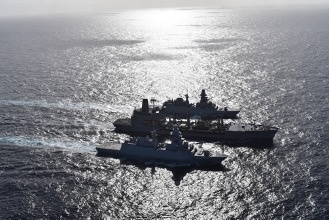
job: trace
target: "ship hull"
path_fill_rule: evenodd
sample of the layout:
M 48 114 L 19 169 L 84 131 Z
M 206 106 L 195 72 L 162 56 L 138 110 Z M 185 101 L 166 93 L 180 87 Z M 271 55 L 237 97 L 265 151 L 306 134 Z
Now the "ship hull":
M 226 155 L 206 156 L 202 156 L 194 155 L 187 151 L 174 151 L 164 150 L 146 147 L 138 147 L 134 145 L 130 144 L 122 144 L 122 146 L 114 145 L 110 145 L 106 147 L 97 147 L 98 156 L 118 158 L 122 159 L 126 159 L 143 162 L 152 162 L 163 164 L 168 164 L 172 166 L 201 166 L 220 165 L 223 160 L 227 157 Z
M 277 131 L 277 130 L 255 131 L 226 131 L 222 132 L 212 131 L 214 132 L 209 131 L 199 130 L 200 131 L 186 130 L 181 130 L 182 134 L 185 138 L 190 140 L 207 141 L 215 142 L 220 141 L 226 143 L 235 143 L 233 142 L 240 143 L 259 143 L 264 142 L 269 143 L 273 142 L 274 137 Z
M 278 129 L 274 127 L 268 127 L 267 129 L 259 130 L 233 131 L 227 130 L 223 131 L 195 130 L 180 128 L 180 130 L 184 138 L 188 140 L 202 141 L 217 142 L 221 142 L 229 144 L 251 143 L 273 143 L 273 140 Z M 115 131 L 119 133 L 123 133 L 128 134 L 134 136 L 144 136 L 150 133 L 151 131 L 156 130 L 160 138 L 165 138 L 169 136 L 171 130 L 162 127 L 150 126 L 132 126 L 128 124 L 123 124 L 116 127 Z

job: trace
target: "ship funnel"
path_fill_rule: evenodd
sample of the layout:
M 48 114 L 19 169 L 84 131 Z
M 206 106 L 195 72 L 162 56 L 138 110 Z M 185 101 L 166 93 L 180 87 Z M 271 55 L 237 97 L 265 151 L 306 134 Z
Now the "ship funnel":
M 142 106 L 142 112 L 145 113 L 149 113 L 149 106 L 148 99 L 143 99 Z

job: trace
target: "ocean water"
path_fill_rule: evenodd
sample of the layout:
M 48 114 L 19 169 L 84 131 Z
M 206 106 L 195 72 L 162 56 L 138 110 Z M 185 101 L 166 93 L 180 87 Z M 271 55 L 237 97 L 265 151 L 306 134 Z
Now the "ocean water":
M 329 144 L 329 9 L 220 9 L 163 9 L 120 12 L 94 15 L 12 18 L 0 19 L 0 219 L 329 219 L 329 153 L 327 149 Z M 205 143 L 207 147 L 230 155 L 223 163 L 223 168 L 216 170 L 177 170 L 136 165 L 115 159 L 97 157 L 95 147 L 110 142 L 121 142 L 129 136 L 112 132 L 114 119 L 129 116 L 134 108 L 140 106 L 142 98 L 154 97 L 161 103 L 169 98 L 175 98 L 188 92 L 191 101 L 197 102 L 201 89 L 205 89 L 212 101 L 219 105 L 241 109 L 240 120 L 276 126 L 280 129 L 271 148 L 234 147 Z

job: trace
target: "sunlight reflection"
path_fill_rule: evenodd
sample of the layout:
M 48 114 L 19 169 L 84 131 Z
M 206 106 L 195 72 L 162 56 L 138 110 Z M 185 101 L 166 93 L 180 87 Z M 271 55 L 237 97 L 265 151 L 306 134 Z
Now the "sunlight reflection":
M 189 21 L 190 14 L 186 13 L 182 13 L 181 11 L 177 10 L 159 10 L 155 9 L 155 10 L 140 11 L 136 12 L 136 14 L 140 20 L 140 22 L 147 26 L 157 27 L 161 27 L 172 26 L 181 23 L 185 24 Z

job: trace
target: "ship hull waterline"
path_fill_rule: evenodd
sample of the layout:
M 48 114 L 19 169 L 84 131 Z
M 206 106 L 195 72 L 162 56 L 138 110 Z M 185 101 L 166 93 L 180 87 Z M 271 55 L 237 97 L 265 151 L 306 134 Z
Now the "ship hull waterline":
M 267 144 L 272 143 L 275 135 L 278 129 L 272 126 L 270 130 L 262 131 L 226 131 L 222 132 L 201 130 L 185 130 L 181 129 L 181 132 L 184 138 L 188 140 L 201 141 L 217 142 L 230 143 L 267 143 Z M 146 127 L 146 126 L 135 127 L 127 125 L 119 126 L 115 127 L 115 132 L 122 133 L 134 136 L 143 136 L 148 134 L 155 129 L 158 133 L 160 138 L 166 138 L 170 133 L 170 129 L 159 129 L 159 127 L 154 126 L 150 126 Z
M 163 165 L 174 166 L 178 167 L 193 166 L 197 167 L 208 166 L 215 166 L 219 165 L 222 166 L 221 162 L 226 158 L 226 156 L 216 157 L 211 157 L 195 156 L 187 155 L 183 152 L 171 152 L 158 150 L 150 148 L 151 149 L 138 149 L 134 146 L 128 146 L 111 145 L 104 147 L 96 147 L 97 152 L 97 156 L 104 157 L 109 157 L 119 159 L 125 159 L 133 161 L 153 163 Z

